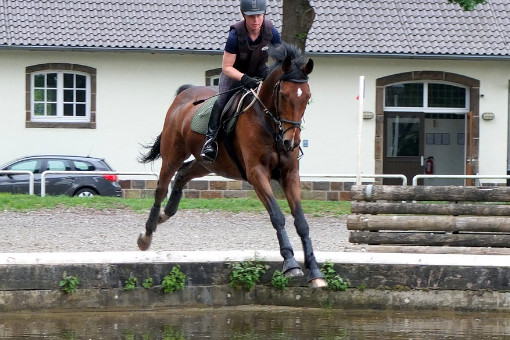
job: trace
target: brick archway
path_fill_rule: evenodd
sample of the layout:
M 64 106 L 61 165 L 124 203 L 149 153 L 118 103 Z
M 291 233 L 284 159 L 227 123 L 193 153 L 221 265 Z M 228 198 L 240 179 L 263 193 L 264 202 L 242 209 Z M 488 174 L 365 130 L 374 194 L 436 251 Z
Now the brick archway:
M 383 77 L 376 79 L 376 116 L 375 149 L 375 174 L 384 174 L 383 164 L 384 128 L 384 87 L 388 85 L 398 83 L 410 81 L 445 81 L 466 86 L 469 90 L 469 110 L 472 114 L 473 123 L 472 136 L 473 143 L 472 148 L 472 161 L 473 173 L 476 173 L 478 169 L 479 149 L 479 109 L 480 87 L 480 81 L 472 78 L 453 73 L 438 71 L 412 71 Z

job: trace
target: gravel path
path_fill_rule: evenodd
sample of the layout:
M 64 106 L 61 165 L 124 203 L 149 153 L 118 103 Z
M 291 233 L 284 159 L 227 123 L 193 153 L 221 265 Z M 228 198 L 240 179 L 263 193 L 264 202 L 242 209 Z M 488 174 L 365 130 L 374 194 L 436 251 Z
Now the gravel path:
M 133 251 L 138 250 L 136 243 L 138 235 L 143 232 L 147 214 L 141 214 L 128 210 L 118 209 L 99 211 L 86 208 L 59 208 L 26 212 L 0 211 L 0 253 L 17 252 L 72 252 Z M 279 250 L 275 231 L 271 225 L 267 213 L 233 213 L 222 211 L 203 212 L 194 210 L 180 210 L 174 217 L 159 226 L 154 236 L 150 250 L 157 251 L 226 250 Z M 315 252 L 328 252 L 343 251 L 347 241 L 347 232 L 344 217 L 315 217 L 307 216 Z M 301 251 L 301 243 L 295 231 L 292 218 L 287 216 L 287 231 L 296 252 Z

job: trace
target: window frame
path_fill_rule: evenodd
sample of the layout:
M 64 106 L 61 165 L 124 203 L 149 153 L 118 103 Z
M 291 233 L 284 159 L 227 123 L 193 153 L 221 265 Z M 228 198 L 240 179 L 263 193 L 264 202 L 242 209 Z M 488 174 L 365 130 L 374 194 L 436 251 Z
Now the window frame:
M 96 69 L 86 66 L 74 64 L 60 63 L 49 63 L 30 66 L 26 67 L 26 128 L 87 128 L 96 129 Z M 50 74 L 57 73 L 57 116 L 36 116 L 34 110 L 34 88 L 35 84 L 34 80 L 36 75 L 45 74 Z M 86 83 L 85 116 L 63 116 L 63 110 L 64 100 L 63 95 L 64 91 L 63 84 L 64 73 L 86 76 Z M 74 103 L 76 103 L 76 98 L 74 98 Z
M 423 112 L 425 111 L 429 113 L 443 113 L 464 114 L 469 111 L 470 103 L 470 92 L 469 87 L 458 84 L 449 82 L 439 81 L 404 81 L 402 82 L 398 82 L 386 85 L 384 88 L 383 97 L 383 111 L 392 112 Z M 443 84 L 453 86 L 464 89 L 466 91 L 465 100 L 465 105 L 463 108 L 441 107 L 428 107 L 428 99 L 429 95 L 428 90 L 429 84 Z M 386 89 L 397 84 L 412 84 L 423 84 L 423 102 L 421 106 L 412 107 L 392 106 L 386 106 Z

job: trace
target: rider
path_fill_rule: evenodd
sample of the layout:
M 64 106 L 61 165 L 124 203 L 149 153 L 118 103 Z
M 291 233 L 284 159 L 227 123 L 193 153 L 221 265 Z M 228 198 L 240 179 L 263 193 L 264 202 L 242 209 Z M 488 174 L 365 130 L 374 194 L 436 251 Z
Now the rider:
M 219 79 L 219 95 L 212 109 L 206 135 L 206 141 L 201 152 L 202 159 L 208 162 L 215 162 L 219 148 L 216 141 L 219 128 L 222 110 L 234 93 L 233 89 L 242 86 L 248 89 L 255 89 L 258 85 L 258 79 L 264 79 L 267 75 L 267 66 L 268 56 L 267 49 L 268 45 L 276 45 L 281 44 L 280 34 L 270 20 L 264 18 L 266 7 L 266 0 L 240 0 L 240 9 L 244 19 L 231 26 L 229 35 L 226 42 L 222 62 L 222 72 Z

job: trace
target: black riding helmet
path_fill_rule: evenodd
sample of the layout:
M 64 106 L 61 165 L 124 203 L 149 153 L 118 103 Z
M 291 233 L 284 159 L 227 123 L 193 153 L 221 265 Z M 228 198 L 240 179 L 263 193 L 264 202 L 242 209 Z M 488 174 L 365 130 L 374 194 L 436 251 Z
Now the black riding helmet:
M 266 9 L 266 1 L 264 0 L 241 0 L 240 7 L 241 12 L 246 15 L 253 15 L 264 14 Z

